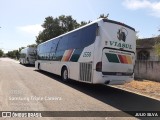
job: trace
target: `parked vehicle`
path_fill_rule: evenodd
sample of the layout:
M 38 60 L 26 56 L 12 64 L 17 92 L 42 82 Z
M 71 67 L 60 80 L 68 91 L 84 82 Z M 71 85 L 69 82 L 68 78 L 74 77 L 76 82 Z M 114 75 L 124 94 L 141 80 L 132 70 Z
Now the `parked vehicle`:
M 19 60 L 20 64 L 29 64 L 34 65 L 36 60 L 36 47 L 27 47 L 23 49 L 22 49 L 20 53 L 20 56 Z
M 136 38 L 135 29 L 125 24 L 116 21 L 105 19 L 99 19 L 89 24 L 67 33 L 47 41 L 38 45 L 37 50 L 37 54 L 38 58 L 35 63 L 35 68 L 42 70 L 59 75 L 61 75 L 63 80 L 67 82 L 68 78 L 82 82 L 92 83 L 95 84 L 99 83 L 104 84 L 123 84 L 130 81 L 134 79 L 135 52 L 136 48 Z

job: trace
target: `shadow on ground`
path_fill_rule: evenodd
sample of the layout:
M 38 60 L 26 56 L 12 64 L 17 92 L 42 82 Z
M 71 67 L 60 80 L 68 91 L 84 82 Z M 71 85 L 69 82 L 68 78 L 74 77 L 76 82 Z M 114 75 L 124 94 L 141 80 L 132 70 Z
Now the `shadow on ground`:
M 21 65 L 27 67 L 35 67 L 35 65 L 29 64 L 22 64 L 18 63 Z
M 41 73 L 51 78 L 53 78 L 53 80 L 57 80 L 57 81 L 69 86 L 92 97 L 103 102 L 116 108 L 122 111 L 156 111 L 160 111 L 160 101 L 150 98 L 133 93 L 118 89 L 110 87 L 111 86 L 101 85 L 96 85 L 84 83 L 79 82 L 71 80 L 69 82 L 65 83 L 62 81 L 61 80 L 60 76 L 55 75 L 47 72 L 41 71 L 37 71 L 36 69 L 36 71 Z

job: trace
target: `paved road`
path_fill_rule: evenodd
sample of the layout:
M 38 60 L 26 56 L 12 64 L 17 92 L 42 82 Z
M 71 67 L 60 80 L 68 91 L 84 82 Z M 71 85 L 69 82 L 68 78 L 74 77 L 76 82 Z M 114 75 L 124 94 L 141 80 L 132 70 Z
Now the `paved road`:
M 0 61 L 0 111 L 20 111 L 24 110 L 31 111 L 120 111 L 160 111 L 160 101 L 149 98 L 131 93 L 104 85 L 93 85 L 81 83 L 73 81 L 66 83 L 61 82 L 60 77 L 46 72 L 41 71 L 37 71 L 33 66 L 26 66 L 20 65 L 17 61 L 6 58 L 1 58 Z M 99 118 L 105 120 L 105 117 Z M 94 118 L 86 118 L 89 119 L 96 119 Z M 47 118 L 50 119 L 52 118 Z

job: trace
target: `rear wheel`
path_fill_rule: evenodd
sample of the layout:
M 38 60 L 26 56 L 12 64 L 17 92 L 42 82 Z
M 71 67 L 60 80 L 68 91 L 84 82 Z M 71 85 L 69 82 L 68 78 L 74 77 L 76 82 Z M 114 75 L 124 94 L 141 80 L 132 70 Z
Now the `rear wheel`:
M 19 60 L 20 64 L 22 64 L 21 61 L 21 59 Z
M 66 82 L 68 81 L 68 71 L 66 67 L 65 66 L 62 70 L 61 76 L 63 81 Z
M 40 70 L 40 63 L 38 63 L 38 70 Z

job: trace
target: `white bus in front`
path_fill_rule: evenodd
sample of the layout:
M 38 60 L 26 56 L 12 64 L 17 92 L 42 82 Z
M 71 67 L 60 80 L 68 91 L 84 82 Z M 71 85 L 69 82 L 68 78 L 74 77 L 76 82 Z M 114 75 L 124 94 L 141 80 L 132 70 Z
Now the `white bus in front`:
M 23 49 L 20 51 L 20 56 L 19 60 L 20 64 L 29 64 L 34 65 L 36 60 L 36 47 L 27 47 Z
M 69 78 L 77 81 L 91 83 L 96 84 L 100 83 L 101 84 L 123 84 L 130 81 L 134 79 L 135 52 L 136 48 L 136 37 L 134 28 L 131 27 L 122 23 L 111 20 L 105 19 L 100 19 L 96 21 L 77 29 L 47 41 L 38 45 L 37 50 L 38 59 L 35 63 L 35 67 L 38 69 L 50 72 L 61 76 L 64 81 L 68 80 Z

